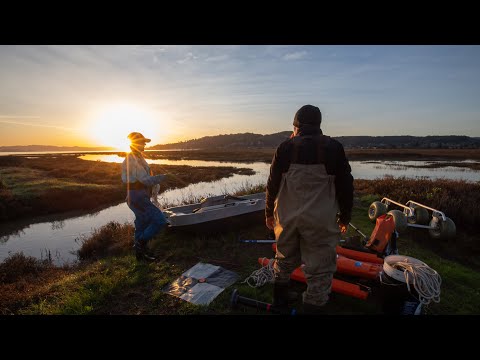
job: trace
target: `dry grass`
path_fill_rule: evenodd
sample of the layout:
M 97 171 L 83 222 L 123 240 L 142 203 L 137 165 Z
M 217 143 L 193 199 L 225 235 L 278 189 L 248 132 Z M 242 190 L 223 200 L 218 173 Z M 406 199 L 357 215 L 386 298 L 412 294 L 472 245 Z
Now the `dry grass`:
M 81 240 L 82 244 L 78 252 L 78 256 L 80 260 L 93 259 L 97 259 L 109 256 L 114 256 L 124 254 L 132 249 L 133 241 L 134 227 L 130 224 L 122 224 L 112 221 L 98 229 L 95 229 L 93 233 L 89 238 L 85 237 Z
M 62 278 L 72 270 L 68 266 L 60 267 L 55 267 L 52 262 L 51 258 L 40 260 L 32 257 L 26 256 L 22 253 L 15 253 L 4 260 L 0 265 L 0 315 L 8 315 L 18 313 L 18 311 L 33 302 L 41 302 L 47 295 L 51 295 L 50 283 Z
M 39 260 L 33 257 L 26 256 L 22 253 L 16 253 L 6 258 L 0 265 L 0 283 L 12 283 L 18 280 L 19 278 L 31 275 L 36 276 L 41 272 L 53 266 L 51 258 L 48 258 L 43 260 Z

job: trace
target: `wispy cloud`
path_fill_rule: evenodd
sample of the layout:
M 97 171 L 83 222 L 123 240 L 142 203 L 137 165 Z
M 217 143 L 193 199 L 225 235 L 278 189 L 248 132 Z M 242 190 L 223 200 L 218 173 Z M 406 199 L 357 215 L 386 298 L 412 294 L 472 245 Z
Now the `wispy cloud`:
M 196 60 L 198 57 L 192 54 L 194 53 L 190 52 L 186 54 L 186 56 L 182 59 L 177 61 L 177 63 L 181 64 L 194 60 Z
M 36 118 L 40 118 L 40 116 L 36 116 L 20 115 L 0 115 L 0 119 L 15 119 L 20 118 L 29 119 Z
M 229 57 L 228 55 L 224 54 L 225 55 L 213 56 L 209 57 L 205 59 L 205 61 L 214 62 L 218 62 L 227 60 Z
M 2 120 L 0 119 L 0 123 L 27 126 L 40 127 L 53 128 L 68 131 L 76 131 L 79 129 L 75 128 L 52 125 L 35 123 L 31 123 L 19 121 L 6 120 Z M 4 116 L 0 116 L 0 118 L 5 118 L 4 117 Z M 38 118 L 40 117 L 35 117 Z
M 294 60 L 298 60 L 304 58 L 307 54 L 307 52 L 305 51 L 298 51 L 296 52 L 288 53 L 285 55 L 283 57 L 284 60 L 289 61 Z

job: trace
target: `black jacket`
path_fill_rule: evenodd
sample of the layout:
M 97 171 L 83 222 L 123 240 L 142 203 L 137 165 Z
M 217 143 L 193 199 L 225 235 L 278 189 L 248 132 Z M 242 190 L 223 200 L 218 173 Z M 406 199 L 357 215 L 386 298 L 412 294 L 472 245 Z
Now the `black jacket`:
M 280 144 L 276 151 L 271 164 L 270 173 L 267 184 L 266 199 L 266 207 L 265 214 L 267 218 L 273 216 L 274 202 L 277 196 L 283 172 L 287 172 L 291 163 L 306 164 L 325 164 L 328 175 L 335 175 L 335 182 L 336 196 L 339 204 L 340 214 L 340 221 L 345 224 L 350 223 L 353 204 L 353 177 L 351 174 L 351 168 L 345 154 L 342 144 L 336 140 L 324 135 L 319 128 L 313 129 L 304 129 L 300 128 L 297 136 L 289 139 Z

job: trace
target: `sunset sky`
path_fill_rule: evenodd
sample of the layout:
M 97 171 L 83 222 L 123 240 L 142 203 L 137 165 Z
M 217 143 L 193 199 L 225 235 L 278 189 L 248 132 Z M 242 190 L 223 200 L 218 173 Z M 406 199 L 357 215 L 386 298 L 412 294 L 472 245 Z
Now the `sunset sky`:
M 150 145 L 168 143 L 211 135 L 247 132 L 266 134 L 292 129 L 293 114 L 304 104 L 313 104 L 321 109 L 323 116 L 322 128 L 327 135 L 336 136 L 359 135 L 385 136 L 390 135 L 457 135 L 480 136 L 480 46 L 248 46 L 244 45 L 228 46 L 109 46 L 0 46 L 0 146 L 40 144 L 63 146 L 126 146 L 128 132 L 139 131 L 153 140 Z

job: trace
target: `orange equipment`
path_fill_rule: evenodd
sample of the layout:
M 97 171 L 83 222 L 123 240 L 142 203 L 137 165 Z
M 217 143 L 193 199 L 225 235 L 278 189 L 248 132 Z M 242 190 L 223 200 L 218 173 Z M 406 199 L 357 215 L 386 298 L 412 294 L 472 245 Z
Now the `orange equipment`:
M 368 241 L 365 246 L 371 250 L 372 250 L 382 254 L 392 237 L 392 235 L 395 231 L 395 225 L 393 216 L 389 214 L 385 214 L 380 216 L 376 219 L 376 225 Z
M 368 279 L 378 279 L 379 275 L 382 270 L 382 265 L 375 263 L 365 262 L 349 258 L 342 255 L 337 255 L 337 272 L 343 274 L 349 275 L 356 276 Z M 272 244 L 272 249 L 276 252 L 276 244 Z
M 375 254 L 345 248 L 341 246 L 337 246 L 336 248 L 337 254 L 342 255 L 349 258 L 357 260 L 364 261 L 377 264 L 383 264 L 384 260 L 384 259 Z
M 380 264 L 383 265 L 384 259 L 373 253 L 368 253 L 363 251 L 359 251 L 345 248 L 341 246 L 337 246 L 336 249 L 337 254 L 345 256 L 345 257 L 361 261 L 368 262 L 376 264 Z M 272 243 L 272 250 L 276 253 L 276 243 Z
M 345 281 L 333 278 L 332 283 L 332 291 L 338 293 L 349 296 L 361 299 L 366 300 L 369 294 L 369 291 L 365 290 L 366 288 L 359 285 L 350 283 Z M 290 277 L 293 280 L 306 283 L 305 276 L 303 271 L 301 267 L 299 267 L 293 271 Z M 263 266 L 267 266 L 271 259 L 263 258 L 258 258 L 258 262 Z

